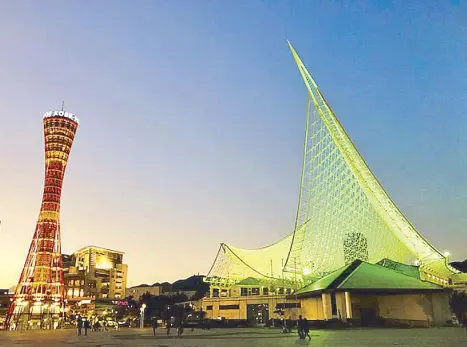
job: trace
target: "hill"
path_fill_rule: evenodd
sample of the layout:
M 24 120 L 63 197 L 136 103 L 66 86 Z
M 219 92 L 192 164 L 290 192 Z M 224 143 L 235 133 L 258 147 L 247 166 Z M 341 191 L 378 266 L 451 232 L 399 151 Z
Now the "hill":
M 190 299 L 196 300 L 204 296 L 209 290 L 209 284 L 204 281 L 205 275 L 194 275 L 185 279 L 177 280 L 171 284 L 167 282 L 160 283 L 158 282 L 153 284 L 152 286 L 161 286 L 163 295 L 169 295 L 169 293 L 179 293 L 181 292 L 188 293 L 190 292 L 195 293 Z M 142 284 L 135 287 L 147 287 L 147 284 Z
M 196 291 L 201 285 L 206 284 L 203 280 L 205 276 L 199 275 L 195 275 L 188 278 L 181 280 L 175 281 L 177 282 L 172 283 L 172 291 L 176 292 L 177 291 Z
M 456 269 L 465 273 L 467 273 L 467 259 L 462 262 L 453 262 L 449 264 Z

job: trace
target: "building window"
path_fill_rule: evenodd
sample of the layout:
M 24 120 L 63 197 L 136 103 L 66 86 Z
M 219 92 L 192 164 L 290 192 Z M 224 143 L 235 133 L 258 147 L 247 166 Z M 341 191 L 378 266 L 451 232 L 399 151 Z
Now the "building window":
M 212 305 L 208 305 L 207 307 L 206 305 L 206 310 L 212 310 L 213 308 L 213 306 Z
M 228 290 L 226 289 L 222 289 L 221 292 L 221 297 L 227 297 L 228 295 Z
M 241 296 L 247 296 L 248 294 L 248 289 L 246 288 L 241 288 Z
M 219 290 L 220 289 L 216 288 L 214 290 L 213 288 L 212 295 L 214 297 L 219 297 Z
M 284 288 L 279 288 L 278 291 L 278 295 L 283 295 L 284 293 Z
M 260 295 L 260 289 L 258 288 L 251 288 L 251 295 Z
M 301 304 L 299 302 L 297 303 L 280 303 L 276 304 L 276 309 L 296 308 L 301 308 Z
M 239 309 L 239 305 L 220 305 L 219 308 L 221 310 L 232 310 Z
M 265 287 L 263 289 L 263 295 L 269 295 L 269 288 Z

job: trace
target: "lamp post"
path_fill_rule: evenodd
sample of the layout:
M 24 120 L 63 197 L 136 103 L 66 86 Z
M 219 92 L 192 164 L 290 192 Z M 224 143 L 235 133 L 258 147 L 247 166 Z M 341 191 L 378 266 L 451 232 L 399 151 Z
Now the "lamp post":
M 144 326 L 144 313 L 146 306 L 147 305 L 143 303 L 140 309 L 140 328 L 142 329 Z

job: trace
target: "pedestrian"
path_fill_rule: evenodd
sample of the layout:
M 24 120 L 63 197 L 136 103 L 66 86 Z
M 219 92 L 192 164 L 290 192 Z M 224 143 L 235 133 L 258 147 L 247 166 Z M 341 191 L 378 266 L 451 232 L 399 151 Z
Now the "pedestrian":
M 177 336 L 180 338 L 183 333 L 183 322 L 184 321 L 180 320 L 178 326 Z
M 80 336 L 82 331 L 83 323 L 82 319 L 79 315 L 77 318 L 77 324 L 78 336 Z
M 84 326 L 85 336 L 87 336 L 87 333 L 89 327 L 90 329 L 90 324 L 87 318 L 85 318 L 84 322 Z
M 298 333 L 299 339 L 305 339 L 304 334 L 304 324 L 303 319 L 301 315 L 299 315 L 299 318 L 297 322 Z
M 467 314 L 464 318 L 463 323 L 464 327 L 466 330 L 467 332 Z
M 283 317 L 282 320 L 282 328 L 281 333 L 286 333 L 290 332 L 289 328 L 287 326 L 287 322 Z
M 307 336 L 311 341 L 311 335 L 310 337 L 309 332 L 310 328 L 308 322 L 306 318 L 303 318 L 303 338 L 304 340 Z
M 170 334 L 171 325 L 170 318 L 166 321 L 167 336 L 171 335 Z
M 153 334 L 154 336 L 157 334 L 155 334 L 157 326 L 157 321 L 156 319 L 152 319 L 152 323 L 151 321 L 152 325 Z

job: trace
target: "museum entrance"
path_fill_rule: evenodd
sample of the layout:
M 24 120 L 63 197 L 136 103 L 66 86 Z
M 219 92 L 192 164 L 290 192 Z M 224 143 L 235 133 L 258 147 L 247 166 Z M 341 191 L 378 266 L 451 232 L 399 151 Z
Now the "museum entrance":
M 269 319 L 269 309 L 268 304 L 248 304 L 247 307 L 247 319 L 250 324 L 257 325 L 265 324 Z

